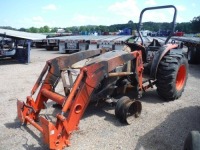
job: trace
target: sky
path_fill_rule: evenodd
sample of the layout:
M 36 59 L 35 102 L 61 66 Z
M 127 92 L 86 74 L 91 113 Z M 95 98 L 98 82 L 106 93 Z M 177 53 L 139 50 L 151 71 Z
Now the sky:
M 187 22 L 191 21 L 195 17 L 200 16 L 200 0 L 72 0 L 9 0 L 1 1 L 0 10 L 1 10 L 0 17 L 0 26 L 10 26 L 18 29 L 24 27 L 24 28 L 35 27 L 41 27 L 47 25 L 50 27 L 61 27 L 61 28 L 74 26 L 91 25 L 108 25 L 126 23 L 131 19 L 134 23 L 138 23 L 139 19 L 139 15 L 142 10 L 147 7 L 159 6 L 164 5 L 173 5 L 178 9 L 177 18 L 177 22 Z M 171 22 L 172 20 L 174 9 L 166 9 L 164 10 L 160 10 L 146 11 L 143 16 L 144 16 L 143 21 L 166 22 Z

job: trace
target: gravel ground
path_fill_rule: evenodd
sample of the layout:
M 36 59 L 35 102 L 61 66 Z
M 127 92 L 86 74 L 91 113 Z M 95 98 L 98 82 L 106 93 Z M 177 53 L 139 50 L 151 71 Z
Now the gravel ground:
M 200 65 L 189 65 L 189 74 L 187 84 L 184 92 L 181 98 L 175 101 L 169 102 L 164 102 L 158 97 L 155 89 L 152 89 L 143 94 L 142 100 L 143 110 L 141 116 L 135 120 L 133 124 L 126 126 L 118 122 L 114 115 L 114 110 L 109 106 L 103 104 L 96 106 L 93 104 L 89 105 L 79 125 L 80 129 L 73 134 L 71 140 L 71 146 L 65 149 L 88 150 L 88 149 L 99 150 L 107 149 L 112 150 L 123 149 L 150 150 L 170 150 L 168 149 L 178 150 L 182 149 L 184 141 L 189 131 L 194 130 L 200 130 L 200 95 L 199 91 L 200 87 Z M 32 49 L 31 54 L 31 62 L 29 65 L 23 64 L 19 64 L 8 61 L 4 61 L 0 60 L 0 140 L 0 149 L 5 150 L 24 150 L 48 149 L 48 146 L 44 145 L 40 133 L 36 129 L 31 126 L 25 127 L 20 125 L 20 123 L 17 118 L 17 114 L 16 99 L 24 100 L 29 95 L 32 88 L 46 61 L 46 60 L 62 55 L 55 51 L 47 51 L 43 49 Z M 50 107 L 46 113 L 54 116 L 57 110 Z

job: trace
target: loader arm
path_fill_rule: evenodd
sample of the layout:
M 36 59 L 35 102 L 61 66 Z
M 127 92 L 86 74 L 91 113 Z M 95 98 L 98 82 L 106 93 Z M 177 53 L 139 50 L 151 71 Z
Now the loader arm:
M 114 70 L 117 66 L 122 65 L 131 60 L 136 59 L 137 72 L 139 83 L 140 88 L 142 88 L 142 75 L 143 65 L 142 60 L 141 51 L 137 51 L 129 53 L 124 51 L 120 51 L 116 52 L 108 52 L 103 59 L 101 59 L 98 61 L 91 62 L 80 69 L 80 73 L 75 81 L 71 90 L 68 96 L 63 96 L 54 92 L 53 93 L 53 88 L 57 83 L 57 78 L 61 78 L 61 70 L 66 70 L 67 67 L 80 60 L 89 57 L 89 55 L 81 55 L 82 58 L 74 60 L 78 54 L 77 55 L 69 56 L 68 58 L 62 57 L 48 61 L 34 87 L 31 93 L 34 94 L 36 90 L 39 86 L 44 75 L 46 71 L 47 73 L 35 102 L 31 96 L 28 96 L 26 103 L 22 103 L 22 102 L 18 100 L 18 116 L 22 123 L 30 123 L 42 133 L 43 137 L 45 143 L 48 144 L 50 149 L 62 149 L 66 146 L 70 146 L 70 136 L 73 131 L 78 129 L 78 125 L 81 118 L 90 101 L 91 96 L 93 92 L 98 86 L 103 79 L 108 77 L 110 72 Z M 61 112 L 56 115 L 57 120 L 55 124 L 54 124 L 45 118 L 39 115 L 40 110 L 43 108 L 43 102 L 45 104 L 48 99 L 50 99 L 62 105 L 63 107 Z M 98 51 L 90 55 L 90 57 L 100 53 Z M 36 123 L 39 119 L 40 124 Z
M 46 89 L 50 91 L 54 91 L 54 89 L 59 81 L 61 77 L 61 72 L 66 70 L 70 68 L 72 64 L 73 64 L 81 60 L 96 56 L 97 54 L 98 56 L 101 52 L 101 50 L 91 50 L 89 51 L 88 51 L 77 53 L 71 55 L 58 57 L 54 59 L 52 59 L 46 62 L 46 64 L 41 73 L 39 77 L 31 91 L 31 96 L 35 93 L 39 86 L 42 84 L 41 90 L 37 96 L 35 103 L 35 107 L 39 108 L 38 109 L 37 113 L 39 113 L 41 109 L 45 109 L 43 108 L 45 107 L 43 102 L 45 102 L 49 99 L 48 98 L 42 95 L 42 89 Z M 56 101 L 57 103 L 61 104 L 63 103 L 63 99 L 62 102 L 60 99 L 60 101 Z M 63 97 L 59 97 L 62 99 L 64 98 Z M 45 74 L 46 74 L 45 79 L 44 76 Z M 44 77 L 44 80 L 43 79 Z
M 31 95 L 33 95 L 36 91 L 41 83 L 42 80 L 44 76 L 48 69 L 48 74 L 45 79 L 44 82 L 44 83 L 49 84 L 53 85 L 51 86 L 55 86 L 57 85 L 56 82 L 61 76 L 61 71 L 66 70 L 73 64 L 84 59 L 90 58 L 100 54 L 101 52 L 101 50 L 91 50 L 89 51 L 81 52 L 66 56 L 57 57 L 57 58 L 47 61 L 45 66 L 34 86 L 31 92 Z

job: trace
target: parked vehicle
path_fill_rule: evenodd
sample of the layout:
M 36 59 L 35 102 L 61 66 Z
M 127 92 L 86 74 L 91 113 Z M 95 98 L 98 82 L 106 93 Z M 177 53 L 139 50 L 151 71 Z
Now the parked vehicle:
M 30 58 L 31 42 L 38 39 L 45 38 L 46 36 L 44 35 L 33 33 L 24 32 L 20 31 L 16 31 L 5 29 L 0 29 L 0 36 L 2 37 L 0 41 L 0 57 L 3 58 L 8 57 L 13 58 L 23 63 L 28 63 L 30 62 Z
M 135 99 L 141 98 L 143 92 L 155 85 L 157 86 L 158 95 L 167 101 L 178 99 L 182 94 L 187 80 L 188 72 L 188 63 L 179 45 L 174 43 L 168 45 L 168 41 L 173 34 L 170 34 L 163 45 L 156 44 L 155 40 L 147 47 L 144 46 L 143 39 L 140 32 L 143 13 L 148 10 L 154 9 L 173 8 L 174 12 L 171 33 L 173 33 L 176 19 L 176 9 L 173 5 L 164 6 L 145 8 L 141 13 L 138 28 L 139 36 L 141 39 L 141 43 L 127 43 L 123 50 L 117 50 L 105 51 L 105 49 L 100 49 L 83 51 L 69 55 L 55 58 L 48 61 L 45 66 L 31 91 L 31 95 L 27 97 L 26 102 L 17 101 L 18 119 L 24 124 L 31 124 L 42 133 L 45 144 L 48 144 L 50 149 L 64 149 L 65 147 L 70 145 L 70 138 L 75 130 L 78 130 L 78 124 L 90 101 L 110 101 L 115 107 L 115 116 L 123 123 L 129 124 L 140 115 L 142 108 L 141 102 Z M 62 106 L 62 110 L 56 114 L 56 122 L 55 124 L 49 119 L 47 115 L 40 115 L 40 111 L 46 107 L 46 103 L 50 99 Z M 55 89 L 58 84 L 59 80 L 62 80 L 64 95 L 55 92 Z M 156 52 L 152 58 L 147 61 L 147 56 L 149 51 L 152 52 Z M 34 100 L 33 95 L 37 92 L 36 100 Z M 76 77 L 75 82 L 72 77 L 72 76 Z M 36 90 L 40 87 L 39 91 Z M 145 74 L 146 78 L 143 78 Z
M 184 37 L 180 36 L 182 37 L 172 37 L 173 40 L 174 38 L 174 40 L 182 42 L 183 45 L 187 46 L 188 49 L 187 54 L 188 62 L 191 64 L 199 64 L 200 62 L 200 38 L 198 37 Z

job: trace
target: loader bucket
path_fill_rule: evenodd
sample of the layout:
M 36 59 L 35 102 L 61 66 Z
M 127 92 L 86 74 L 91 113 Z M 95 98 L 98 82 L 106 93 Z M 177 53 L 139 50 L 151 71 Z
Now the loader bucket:
M 43 133 L 43 139 L 44 143 L 48 144 L 50 149 L 64 149 L 67 145 L 68 147 L 69 143 L 67 139 L 66 138 L 66 137 L 63 138 L 60 134 L 58 139 L 57 134 L 58 136 L 57 130 L 54 125 L 55 124 L 53 124 L 46 119 L 42 117 L 40 117 L 41 126 L 43 130 L 42 135 Z

